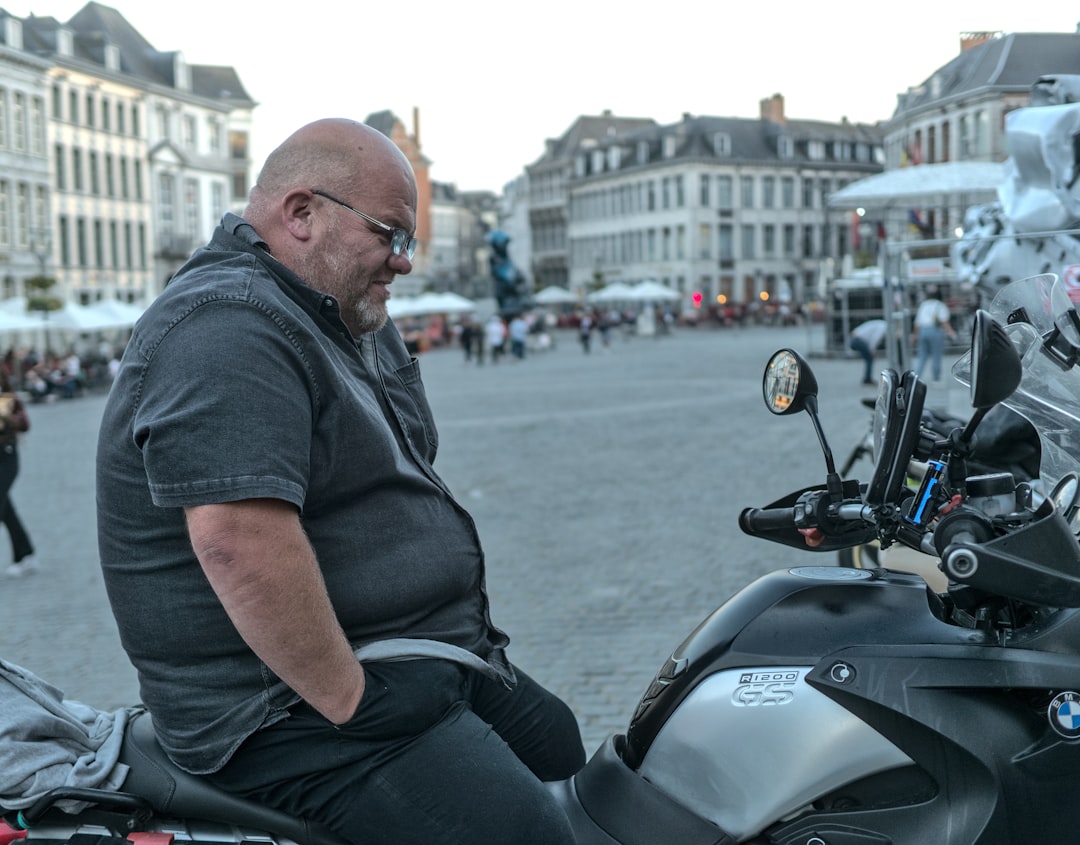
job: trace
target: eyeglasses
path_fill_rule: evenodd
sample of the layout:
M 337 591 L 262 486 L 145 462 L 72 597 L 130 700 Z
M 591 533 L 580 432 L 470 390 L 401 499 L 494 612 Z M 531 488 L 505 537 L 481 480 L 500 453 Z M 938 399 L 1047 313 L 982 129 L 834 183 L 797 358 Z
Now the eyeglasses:
M 371 224 L 387 232 L 390 238 L 390 247 L 393 254 L 398 255 L 403 252 L 411 260 L 415 253 L 418 241 L 403 229 L 388 225 L 356 209 L 344 202 L 320 190 L 311 189 L 311 192 L 345 208 Z

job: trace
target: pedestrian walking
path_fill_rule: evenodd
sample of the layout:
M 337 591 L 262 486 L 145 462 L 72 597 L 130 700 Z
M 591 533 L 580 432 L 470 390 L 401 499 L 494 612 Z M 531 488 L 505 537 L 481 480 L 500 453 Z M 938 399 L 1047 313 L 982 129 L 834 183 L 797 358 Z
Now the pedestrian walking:
M 497 364 L 504 351 L 504 347 L 506 336 L 506 326 L 502 318 L 498 314 L 493 314 L 486 323 L 484 327 L 487 345 L 489 350 L 492 364 Z
M 930 362 L 934 382 L 941 380 L 942 360 L 946 338 L 955 338 L 955 332 L 951 326 L 949 309 L 939 296 L 937 287 L 929 284 L 925 290 L 925 297 L 917 310 L 914 321 L 915 341 L 917 349 L 916 374 L 921 376 L 928 361 Z
M 8 577 L 18 577 L 36 571 L 36 564 L 33 558 L 34 548 L 11 499 L 10 492 L 19 472 L 18 438 L 29 429 L 29 419 L 24 405 L 14 390 L 7 372 L 0 371 L 0 508 L 3 512 L 0 517 L 8 532 L 12 550 L 12 562 L 5 572 Z
M 584 353 L 588 354 L 590 351 L 591 333 L 593 328 L 593 318 L 588 312 L 582 315 L 579 325 L 579 337 Z

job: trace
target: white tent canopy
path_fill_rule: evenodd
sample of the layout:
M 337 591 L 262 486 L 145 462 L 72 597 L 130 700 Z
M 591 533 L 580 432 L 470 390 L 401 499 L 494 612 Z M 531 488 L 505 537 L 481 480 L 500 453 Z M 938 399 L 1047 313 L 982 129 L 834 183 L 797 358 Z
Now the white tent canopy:
M 864 207 L 877 210 L 898 207 L 910 208 L 921 203 L 932 203 L 962 195 L 971 201 L 973 197 L 985 198 L 995 195 L 1004 178 L 1004 163 L 960 161 L 906 167 L 888 171 L 856 181 L 829 196 L 828 203 L 831 208 L 855 208 Z
M 388 314 L 395 319 L 402 317 L 441 314 L 458 314 L 471 312 L 476 310 L 476 305 L 473 301 L 452 292 L 426 293 L 413 297 L 392 297 L 388 302 Z
M 633 289 L 631 286 L 621 282 L 614 282 L 607 285 L 600 290 L 588 295 L 587 298 L 589 302 L 625 302 L 633 300 Z
M 682 296 L 676 291 L 654 280 L 646 280 L 633 286 L 631 298 L 635 301 L 646 302 L 677 301 Z
M 540 304 L 548 305 L 561 304 L 572 304 L 578 302 L 578 297 L 567 289 L 562 287 L 553 285 L 544 288 L 536 293 L 533 297 L 534 301 Z

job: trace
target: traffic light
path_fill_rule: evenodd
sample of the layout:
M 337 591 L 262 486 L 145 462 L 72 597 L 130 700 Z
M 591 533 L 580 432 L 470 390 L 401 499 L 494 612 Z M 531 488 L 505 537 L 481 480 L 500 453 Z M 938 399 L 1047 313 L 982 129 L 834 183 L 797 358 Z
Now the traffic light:
M 694 308 L 698 309 L 701 307 L 703 299 L 703 294 L 699 291 L 694 291 L 691 296 L 692 303 Z

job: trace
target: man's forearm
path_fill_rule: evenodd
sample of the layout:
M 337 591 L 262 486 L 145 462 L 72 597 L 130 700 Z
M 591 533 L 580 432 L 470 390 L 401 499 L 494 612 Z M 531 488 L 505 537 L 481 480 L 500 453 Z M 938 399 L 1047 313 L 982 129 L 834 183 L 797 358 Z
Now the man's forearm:
M 207 578 L 236 628 L 249 647 L 272 671 L 331 722 L 341 724 L 352 716 L 363 694 L 364 674 L 337 620 L 313 551 L 293 507 L 277 500 L 254 500 L 188 509 L 187 516 L 193 547 Z

